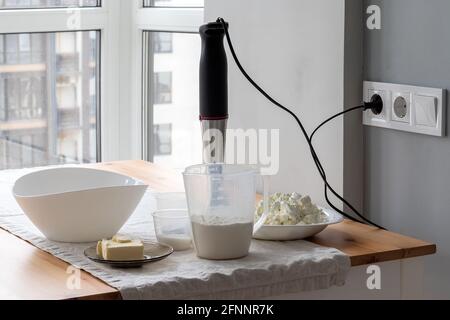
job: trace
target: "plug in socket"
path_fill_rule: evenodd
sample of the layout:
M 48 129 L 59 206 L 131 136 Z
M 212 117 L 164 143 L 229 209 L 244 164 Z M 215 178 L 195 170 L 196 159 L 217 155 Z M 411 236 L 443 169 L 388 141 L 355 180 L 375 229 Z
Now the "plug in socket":
M 369 110 L 365 112 L 365 118 L 369 121 L 378 121 L 383 122 L 388 121 L 388 117 L 387 108 L 389 100 L 388 92 L 387 92 L 383 90 L 378 90 L 370 89 L 366 91 L 367 95 L 365 101 L 370 101 L 372 102 L 378 99 L 381 99 L 383 107 L 381 110 Z
M 376 108 L 373 108 L 371 109 L 374 115 L 380 115 L 383 111 L 384 107 L 383 100 L 381 96 L 377 94 L 374 94 L 371 99 L 371 103 L 374 103 L 378 105 Z

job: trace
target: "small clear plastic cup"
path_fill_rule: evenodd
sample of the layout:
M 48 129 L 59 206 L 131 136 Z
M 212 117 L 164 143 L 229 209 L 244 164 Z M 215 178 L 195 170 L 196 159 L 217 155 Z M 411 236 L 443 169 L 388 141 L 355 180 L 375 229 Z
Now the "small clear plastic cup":
M 176 251 L 184 251 L 192 248 L 191 228 L 190 221 L 187 209 L 168 209 L 166 210 L 158 210 L 153 213 L 154 226 L 156 235 L 158 242 L 170 245 Z

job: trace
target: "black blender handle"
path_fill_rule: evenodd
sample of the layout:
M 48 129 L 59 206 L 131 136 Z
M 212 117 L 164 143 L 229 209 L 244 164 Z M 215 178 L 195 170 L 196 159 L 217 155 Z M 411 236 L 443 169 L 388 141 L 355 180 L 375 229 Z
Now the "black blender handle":
M 200 120 L 221 120 L 228 119 L 228 69 L 227 58 L 224 45 L 225 30 L 221 22 L 211 22 L 200 27 L 199 31 L 202 41 L 200 65 Z

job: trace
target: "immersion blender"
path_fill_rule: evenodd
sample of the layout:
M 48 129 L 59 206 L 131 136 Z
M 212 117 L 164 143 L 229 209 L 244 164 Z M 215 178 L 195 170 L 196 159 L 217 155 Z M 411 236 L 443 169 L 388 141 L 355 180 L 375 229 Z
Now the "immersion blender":
M 212 22 L 201 26 L 199 32 L 202 42 L 200 64 L 200 118 L 202 130 L 203 146 L 203 164 L 219 164 L 225 162 L 225 154 L 227 122 L 229 117 L 228 110 L 228 69 L 227 58 L 224 46 L 225 31 L 223 25 L 219 22 Z M 227 200 L 222 197 L 224 185 L 221 177 L 222 171 L 222 165 L 214 165 L 207 167 L 211 176 L 210 200 L 209 205 L 212 211 L 228 205 Z
M 202 127 L 203 143 L 203 161 L 205 164 L 212 163 L 225 163 L 225 158 L 226 136 L 227 122 L 229 117 L 228 110 L 228 69 L 227 58 L 224 43 L 225 32 L 224 25 L 219 21 L 215 21 L 201 26 L 199 32 L 202 40 L 202 44 L 200 64 L 200 119 Z M 209 207 L 215 208 L 228 205 L 227 201 L 220 196 L 223 190 L 223 182 L 220 177 L 222 166 L 218 165 L 209 167 L 210 173 L 217 175 L 211 177 L 211 190 Z M 259 230 L 265 221 L 268 215 L 268 196 L 269 184 L 268 177 L 264 177 L 264 211 L 262 216 L 256 224 L 255 232 Z M 228 29 L 228 23 L 224 24 Z
M 229 117 L 228 110 L 228 69 L 227 58 L 224 46 L 224 41 L 225 31 L 221 22 L 211 22 L 200 27 L 199 33 L 201 37 L 202 43 L 200 65 L 200 118 L 202 130 L 203 142 L 203 163 L 225 163 L 225 151 L 227 122 Z

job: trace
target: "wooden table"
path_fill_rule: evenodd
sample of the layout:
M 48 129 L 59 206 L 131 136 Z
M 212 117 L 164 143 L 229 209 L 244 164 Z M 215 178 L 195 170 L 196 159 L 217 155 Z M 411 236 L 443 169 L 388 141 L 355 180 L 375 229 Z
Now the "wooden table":
M 79 290 L 72 290 L 67 287 L 68 271 L 69 265 L 64 262 L 5 231 L 0 228 L 0 299 L 120 299 L 119 292 L 98 279 L 85 272 L 81 271 L 81 285 Z M 337 248 L 350 256 L 353 268 L 360 267 L 368 264 L 404 261 L 408 258 L 419 257 L 436 253 L 436 246 L 430 243 L 349 221 L 346 221 L 338 225 L 329 227 L 323 232 L 309 240 L 319 245 Z M 151 188 L 162 192 L 183 190 L 182 180 L 181 176 L 165 168 L 142 161 L 126 161 L 120 162 L 98 164 L 90 166 L 101 169 L 125 174 L 136 178 L 148 183 Z

